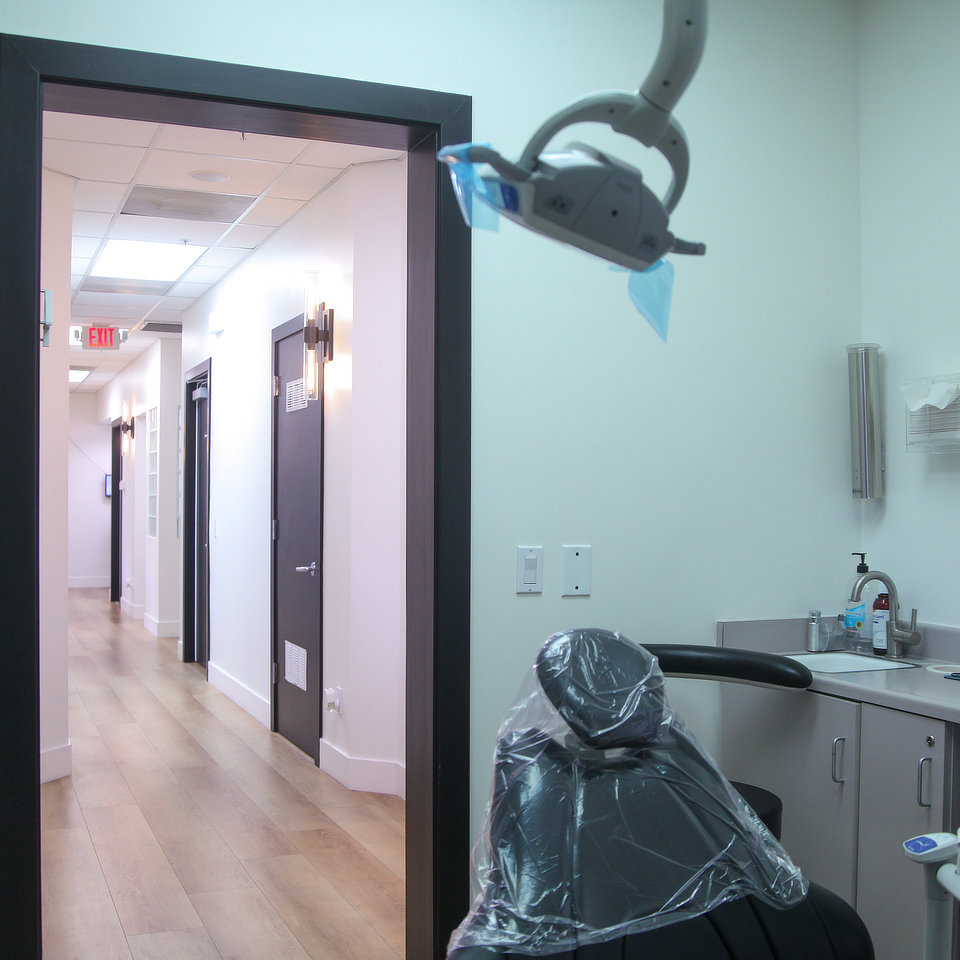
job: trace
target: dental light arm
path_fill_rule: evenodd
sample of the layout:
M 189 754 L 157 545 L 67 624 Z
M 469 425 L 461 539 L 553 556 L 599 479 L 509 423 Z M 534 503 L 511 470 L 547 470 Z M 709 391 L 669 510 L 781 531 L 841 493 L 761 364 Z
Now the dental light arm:
M 520 167 L 534 169 L 539 156 L 553 137 L 565 127 L 581 122 L 604 122 L 617 132 L 637 140 L 645 146 L 655 148 L 666 158 L 674 174 L 674 180 L 663 201 L 666 211 L 672 212 L 684 191 L 689 169 L 689 151 L 685 135 L 678 121 L 672 117 L 672 111 L 692 79 L 700 63 L 706 39 L 706 0 L 665 0 L 663 28 L 660 47 L 654 64 L 637 93 L 611 92 L 593 94 L 569 104 L 549 119 L 536 131 L 524 151 L 519 162 Z
M 689 151 L 685 134 L 671 112 L 699 66 L 706 36 L 706 0 L 665 0 L 662 38 L 656 61 L 637 93 L 611 91 L 589 95 L 566 106 L 540 126 L 515 164 L 488 147 L 476 145 L 441 150 L 440 158 L 451 163 L 487 164 L 501 179 L 484 176 L 473 183 L 476 194 L 518 223 L 634 270 L 645 270 L 668 252 L 704 254 L 705 246 L 677 239 L 668 229 L 669 218 L 685 190 L 689 169 Z M 671 166 L 672 182 L 661 200 L 647 188 L 639 170 L 583 144 L 572 144 L 560 153 L 543 153 L 552 139 L 567 126 L 581 122 L 599 122 L 660 152 Z M 464 189 L 466 177 L 455 177 L 458 193 Z

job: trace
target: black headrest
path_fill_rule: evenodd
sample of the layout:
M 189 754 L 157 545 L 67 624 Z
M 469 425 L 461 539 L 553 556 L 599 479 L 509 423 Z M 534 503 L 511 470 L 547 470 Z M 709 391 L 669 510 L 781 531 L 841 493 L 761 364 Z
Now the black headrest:
M 664 708 L 663 677 L 654 657 L 643 648 L 617 633 L 599 629 L 580 629 L 553 635 L 542 646 L 536 661 L 536 673 L 543 691 L 579 739 L 589 746 L 601 749 L 640 747 L 657 739 Z

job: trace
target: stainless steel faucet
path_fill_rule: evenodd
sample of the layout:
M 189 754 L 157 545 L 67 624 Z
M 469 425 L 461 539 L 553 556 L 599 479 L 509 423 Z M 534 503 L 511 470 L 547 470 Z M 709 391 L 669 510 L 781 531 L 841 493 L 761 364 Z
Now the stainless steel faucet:
M 891 578 L 885 573 L 878 571 L 871 571 L 861 575 L 854 584 L 851 595 L 851 601 L 860 601 L 864 585 L 873 580 L 881 581 L 887 589 L 890 601 L 890 619 L 887 630 L 888 642 L 887 656 L 893 659 L 903 659 L 903 647 L 918 645 L 922 637 L 916 628 L 917 620 L 917 608 L 912 609 L 910 625 L 905 630 L 901 625 L 899 619 L 899 601 L 897 588 Z

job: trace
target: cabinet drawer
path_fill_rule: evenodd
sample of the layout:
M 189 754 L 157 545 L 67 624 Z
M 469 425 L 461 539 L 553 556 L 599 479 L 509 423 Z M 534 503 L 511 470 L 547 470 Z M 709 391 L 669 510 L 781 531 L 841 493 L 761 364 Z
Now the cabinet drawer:
M 783 801 L 782 844 L 806 876 L 855 904 L 857 869 L 857 819 L 859 784 L 859 703 L 805 691 L 774 690 L 738 684 L 724 684 L 721 694 L 721 768 L 728 778 L 747 782 L 776 792 Z

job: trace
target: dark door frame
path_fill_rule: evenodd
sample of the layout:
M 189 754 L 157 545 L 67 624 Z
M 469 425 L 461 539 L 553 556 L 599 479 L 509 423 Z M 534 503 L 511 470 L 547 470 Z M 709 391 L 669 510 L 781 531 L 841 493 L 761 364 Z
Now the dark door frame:
M 197 482 L 195 401 L 192 392 L 201 383 L 207 387 L 209 400 L 211 381 L 211 362 L 209 358 L 185 373 L 182 412 L 182 439 L 183 449 L 181 530 L 182 558 L 182 615 L 181 620 L 182 658 L 185 662 L 200 662 L 206 665 L 209 657 L 209 561 L 206 579 L 208 594 L 206 608 L 208 620 L 206 633 L 207 649 L 199 651 L 196 636 L 196 560 L 197 556 L 195 502 L 193 498 Z M 208 505 L 210 492 L 208 468 L 206 479 L 206 496 Z M 209 425 L 210 409 L 208 404 L 207 411 Z
M 10 638 L 0 679 L 0 725 L 5 737 L 0 796 L 0 921 L 6 953 L 27 959 L 41 956 L 39 772 L 38 398 L 41 108 L 297 136 L 403 149 L 408 153 L 408 217 L 407 718 L 406 741 L 407 821 L 407 956 L 442 958 L 448 934 L 468 907 L 469 797 L 470 241 L 452 192 L 439 175 L 436 152 L 441 144 L 469 141 L 471 134 L 470 97 L 379 84 L 1 34 L 0 41 L 0 311 L 7 346 L 0 363 L 5 416 L 0 423 L 0 441 L 5 461 L 0 483 L 5 522 L 0 529 L 4 573 L 0 595 Z
M 111 502 L 110 506 L 111 518 L 110 602 L 120 602 L 122 589 L 122 491 L 121 487 L 122 473 L 122 421 L 118 418 L 111 423 Z
M 278 732 L 278 716 L 277 689 L 280 658 L 277 612 L 277 549 L 276 528 L 271 543 L 271 575 L 270 594 L 271 652 L 273 673 L 271 687 L 271 729 Z M 320 541 L 316 556 L 321 582 L 320 621 L 316 626 L 320 633 L 321 683 L 322 688 L 323 624 L 323 510 L 324 406 L 323 377 L 324 365 L 320 364 L 320 393 L 319 397 L 321 429 L 320 460 L 318 465 L 320 508 Z M 271 512 L 272 524 L 276 527 L 278 515 L 278 505 L 276 484 L 277 470 L 277 442 L 278 420 L 282 398 L 275 393 L 271 424 Z M 278 375 L 278 345 L 280 341 L 303 330 L 304 315 L 301 314 L 271 329 L 271 372 L 275 379 Z M 321 709 L 317 737 L 318 741 L 322 737 L 323 713 Z M 319 765 L 319 751 L 314 761 Z

